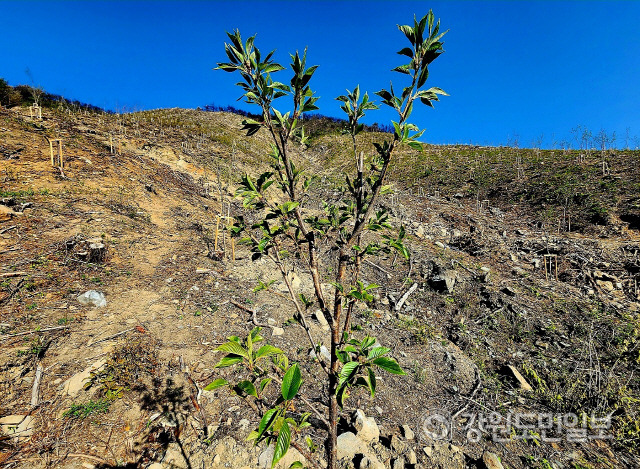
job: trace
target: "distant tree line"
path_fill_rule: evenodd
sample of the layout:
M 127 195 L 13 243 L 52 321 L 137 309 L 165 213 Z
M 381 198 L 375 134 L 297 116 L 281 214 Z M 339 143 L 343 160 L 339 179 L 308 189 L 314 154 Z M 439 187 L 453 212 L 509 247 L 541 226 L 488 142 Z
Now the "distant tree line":
M 60 95 L 49 93 L 44 91 L 40 88 L 27 85 L 10 86 L 5 79 L 0 78 L 0 105 L 9 107 L 18 106 L 28 106 L 36 103 L 42 107 L 55 108 L 63 106 L 77 110 L 83 110 L 95 112 L 101 112 L 112 113 L 112 111 L 106 111 L 102 108 L 76 100 L 67 99 Z
M 304 122 L 305 128 L 305 132 L 312 137 L 317 135 L 342 131 L 347 123 L 345 119 L 328 116 L 318 113 L 303 114 L 300 119 Z M 213 103 L 205 106 L 201 109 L 207 112 L 227 112 L 232 113 L 256 120 L 260 120 L 261 116 L 243 110 L 230 105 L 220 106 Z M 393 125 L 373 123 L 372 125 L 365 125 L 363 130 L 372 132 L 394 133 Z

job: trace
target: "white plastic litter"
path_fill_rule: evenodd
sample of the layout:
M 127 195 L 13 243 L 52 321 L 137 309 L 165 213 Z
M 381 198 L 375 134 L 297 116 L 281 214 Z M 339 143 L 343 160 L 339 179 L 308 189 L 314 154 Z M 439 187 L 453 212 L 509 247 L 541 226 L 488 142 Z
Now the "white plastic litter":
M 98 291 L 90 290 L 78 296 L 78 300 L 81 304 L 86 305 L 91 305 L 97 307 L 103 307 L 107 305 L 107 302 L 103 293 Z

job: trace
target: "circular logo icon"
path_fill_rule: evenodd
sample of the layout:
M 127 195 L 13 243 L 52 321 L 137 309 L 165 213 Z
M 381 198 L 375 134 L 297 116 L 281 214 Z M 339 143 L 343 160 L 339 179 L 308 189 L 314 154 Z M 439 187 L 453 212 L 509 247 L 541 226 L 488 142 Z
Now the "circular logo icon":
M 452 436 L 451 417 L 448 411 L 441 409 L 429 409 L 421 415 L 419 428 L 423 436 L 432 440 L 450 440 Z

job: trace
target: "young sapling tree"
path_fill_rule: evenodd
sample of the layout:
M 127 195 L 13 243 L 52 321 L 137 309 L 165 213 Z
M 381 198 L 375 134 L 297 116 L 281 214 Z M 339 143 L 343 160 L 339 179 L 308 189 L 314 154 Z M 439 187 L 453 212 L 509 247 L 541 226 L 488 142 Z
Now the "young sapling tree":
M 255 35 L 243 41 L 239 31 L 227 33 L 230 40 L 225 46 L 228 62 L 218 64 L 217 69 L 240 74 L 244 101 L 260 108 L 260 119 L 244 119 L 243 128 L 249 137 L 263 130 L 271 139 L 270 168 L 255 178 L 245 174 L 235 195 L 241 199 L 251 221 L 237 216 L 232 232 L 251 248 L 253 259 L 267 256 L 277 267 L 286 286 L 286 297 L 316 356 L 318 365 L 326 377 L 326 394 L 322 399 L 326 410 L 312 407 L 300 391 L 303 383 L 300 366 L 290 365 L 284 352 L 270 345 L 256 346 L 263 339 L 256 328 L 243 340 L 234 336 L 217 350 L 227 353 L 216 367 L 241 366 L 246 378 L 234 384 L 219 378 L 206 389 L 228 386 L 249 399 L 262 416 L 259 426 L 250 436 L 255 440 L 275 443 L 272 467 L 282 458 L 300 431 L 308 425 L 309 414 L 292 414 L 294 400 L 299 399 L 327 425 L 326 449 L 329 469 L 337 468 L 337 427 L 343 405 L 353 388 L 364 387 L 374 397 L 376 389 L 376 371 L 380 370 L 399 375 L 406 374 L 390 355 L 391 349 L 378 345 L 374 337 L 357 338 L 352 333 L 351 322 L 357 303 L 371 303 L 376 285 L 367 283 L 362 274 L 362 263 L 368 257 L 395 250 L 408 260 L 409 251 L 404 244 L 405 231 L 392 229 L 387 211 L 380 204 L 380 198 L 392 192 L 385 183 L 397 150 L 402 144 L 421 151 L 420 137 L 424 132 L 408 121 L 417 102 L 431 107 L 446 92 L 436 87 L 425 88 L 431 63 L 444 52 L 440 25 L 431 11 L 421 19 L 398 27 L 410 43 L 399 52 L 407 62 L 392 70 L 406 76 L 407 82 L 399 93 L 391 86 L 376 93 L 382 103 L 397 112 L 397 120 L 393 122 L 393 134 L 380 143 L 373 143 L 375 155 L 366 162 L 357 137 L 365 128 L 361 121 L 366 112 L 379 108 L 358 87 L 337 98 L 348 118 L 344 133 L 349 136 L 356 170 L 355 174 L 346 177 L 346 186 L 339 205 L 325 201 L 320 215 L 307 196 L 316 175 L 308 173 L 294 155 L 293 147 L 309 142 L 301 122 L 303 114 L 317 109 L 317 98 L 309 85 L 317 66 L 307 66 L 307 51 L 291 55 L 292 76 L 288 84 L 274 80 L 274 75 L 285 68 L 273 60 L 274 51 L 265 55 L 254 45 Z M 320 343 L 308 323 L 312 305 L 320 311 L 329 326 L 330 359 L 325 360 L 319 350 Z M 293 259 L 300 259 L 313 287 L 314 299 L 307 298 L 292 282 Z M 320 255 L 319 242 L 330 246 L 335 258 L 323 259 Z M 284 113 L 274 106 L 283 97 L 291 98 L 291 108 Z M 322 278 L 333 276 L 333 299 L 322 285 Z M 273 381 L 280 382 L 280 391 L 272 403 L 268 388 Z M 271 283 L 259 283 L 255 290 L 272 292 Z

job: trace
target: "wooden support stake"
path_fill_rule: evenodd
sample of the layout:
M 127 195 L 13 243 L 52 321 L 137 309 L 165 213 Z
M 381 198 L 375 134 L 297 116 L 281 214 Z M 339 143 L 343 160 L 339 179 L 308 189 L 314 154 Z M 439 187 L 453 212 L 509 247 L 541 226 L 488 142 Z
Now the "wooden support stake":
M 219 222 L 220 220 L 219 216 L 216 215 L 216 224 L 215 235 L 214 248 L 214 252 L 217 252 L 218 241 L 219 231 Z
M 232 255 L 232 264 L 235 260 L 235 241 L 233 237 L 231 237 L 231 241 Z
M 556 254 L 545 254 L 543 257 L 544 261 L 545 273 L 545 277 L 548 282 L 550 276 L 555 277 L 555 280 L 558 281 L 558 263 Z M 552 271 L 553 268 L 555 268 L 555 275 Z M 554 263 L 552 263 L 552 259 L 554 259 Z

